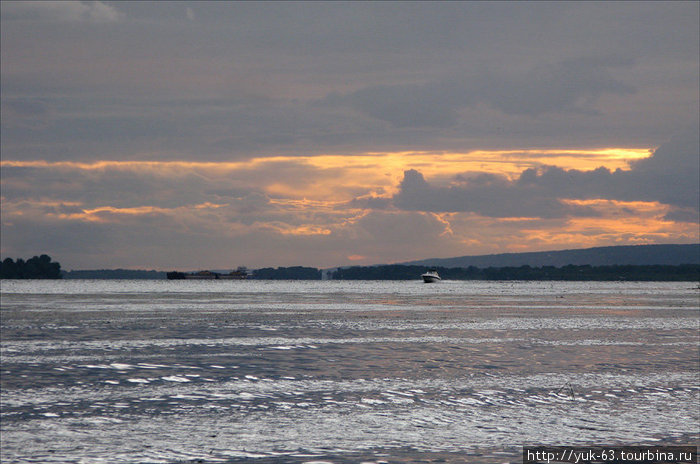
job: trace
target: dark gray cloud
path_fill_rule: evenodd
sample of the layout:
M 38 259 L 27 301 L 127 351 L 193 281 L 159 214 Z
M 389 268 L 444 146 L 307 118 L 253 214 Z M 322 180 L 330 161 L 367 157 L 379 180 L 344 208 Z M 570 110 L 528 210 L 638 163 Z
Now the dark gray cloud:
M 192 157 L 211 159 L 303 152 L 494 148 L 518 146 L 565 146 L 582 144 L 656 146 L 684 121 L 698 118 L 698 3 L 478 3 L 474 2 L 274 3 L 256 2 L 214 3 L 2 2 L 2 147 L 5 158 L 40 159 L 140 158 L 177 159 Z M 6 102 L 39 102 L 51 111 L 48 115 L 6 112 Z M 114 22 L 98 22 L 99 11 L 113 11 Z
M 124 16 L 117 9 L 101 1 L 84 2 L 78 1 L 48 1 L 44 2 L 26 1 L 12 1 L 3 5 L 2 14 L 7 20 L 28 20 L 70 22 L 94 22 L 98 23 L 119 21 Z
M 49 106 L 40 99 L 13 98 L 3 102 L 3 107 L 8 113 L 7 117 L 15 117 L 20 119 L 41 118 L 46 116 L 49 112 Z
M 545 196 L 540 188 L 516 187 L 509 181 L 499 176 L 484 175 L 468 180 L 465 184 L 446 187 L 435 187 L 426 182 L 422 174 L 414 169 L 404 172 L 404 178 L 400 185 L 400 191 L 394 198 L 394 204 L 401 209 L 422 211 L 445 212 L 472 212 L 491 217 L 534 217 L 551 218 L 569 215 L 585 216 L 595 214 L 591 209 L 568 206 L 560 201 L 558 196 L 552 192 Z
M 632 64 L 629 60 L 609 57 L 570 59 L 556 64 L 536 67 L 520 74 L 500 74 L 479 70 L 467 75 L 419 84 L 384 85 L 365 88 L 344 96 L 332 95 L 326 100 L 330 104 L 346 104 L 373 117 L 389 122 L 398 127 L 443 127 L 458 124 L 461 108 L 481 103 L 491 106 L 506 114 L 536 116 L 546 113 L 560 113 L 565 112 L 597 114 L 594 103 L 602 95 L 627 95 L 635 93 L 635 87 L 613 76 L 611 68 L 622 66 L 628 67 Z
M 539 170 L 529 169 L 521 175 L 515 187 L 524 191 L 534 190 L 543 195 L 556 192 L 559 197 L 568 198 L 608 198 L 629 201 L 655 201 L 681 208 L 700 208 L 700 134 L 695 126 L 675 136 L 659 147 L 651 157 L 633 163 L 629 171 L 617 170 L 613 172 L 604 168 L 586 172 L 550 167 Z
M 535 116 L 545 113 L 577 112 L 597 114 L 593 103 L 603 95 L 628 95 L 636 92 L 635 87 L 614 76 L 612 70 L 617 67 L 629 68 L 632 64 L 629 59 L 603 56 L 572 59 L 530 70 L 522 75 L 507 76 L 489 75 L 482 77 L 477 92 L 481 100 L 508 114 L 518 114 Z
M 671 212 L 675 218 L 697 217 L 700 206 L 700 138 L 697 129 L 693 127 L 675 137 L 657 149 L 652 156 L 634 163 L 630 170 L 612 170 L 602 167 L 592 171 L 566 170 L 558 167 L 548 166 L 526 169 L 515 182 L 499 176 L 482 174 L 468 177 L 460 176 L 456 185 L 442 187 L 429 184 L 420 172 L 413 170 L 405 171 L 398 194 L 393 198 L 395 206 L 408 210 L 445 212 L 473 212 L 492 217 L 508 217 L 531 216 L 548 218 L 568 215 L 583 216 L 596 214 L 588 208 L 574 207 L 560 200 L 565 199 L 608 199 L 626 201 L 653 201 L 669 205 L 676 209 Z
M 220 204 L 236 202 L 242 198 L 259 199 L 262 190 L 273 184 L 280 184 L 291 190 L 307 185 L 319 176 L 318 171 L 313 167 L 287 160 L 266 163 L 263 167 L 250 166 L 204 165 L 189 166 L 187 162 L 152 166 L 138 162 L 99 167 L 85 168 L 70 165 L 38 166 L 3 166 L 2 197 L 8 202 L 15 202 L 24 200 L 41 201 L 48 199 L 70 203 L 76 202 L 88 209 L 107 205 L 111 207 L 122 208 L 137 206 L 150 206 L 164 208 L 174 208 L 184 205 L 195 205 L 208 202 Z
M 690 128 L 659 147 L 652 157 L 635 162 L 629 175 L 630 181 L 638 188 L 634 189 L 641 193 L 642 197 L 682 207 L 699 208 L 700 198 L 700 132 L 697 124 L 693 124 Z
M 338 208 L 353 208 L 373 210 L 384 210 L 390 208 L 392 205 L 391 199 L 386 197 L 368 196 L 370 197 L 364 197 L 356 198 L 344 204 L 338 206 Z
M 317 167 L 290 162 L 224 170 L 160 165 L 156 167 L 2 167 L 3 254 L 35 255 L 40 244 L 59 251 L 68 266 L 129 265 L 131 255 L 163 266 L 203 259 L 201 266 L 311 264 L 338 265 L 349 255 L 366 255 L 369 263 L 444 255 L 504 251 L 516 239 L 541 249 L 554 242 L 571 247 L 581 236 L 526 232 L 561 229 L 572 214 L 594 219 L 599 210 L 559 200 L 563 198 L 659 201 L 672 206 L 666 218 L 683 221 L 697 217 L 697 143 L 688 136 L 663 144 L 678 128 L 698 120 L 700 43 L 697 2 L 0 2 L 0 146 L 3 161 L 30 160 L 98 162 L 102 160 L 207 161 L 227 162 L 283 156 L 417 151 L 439 153 L 538 148 L 659 147 L 653 158 L 636 163 L 631 171 L 575 171 L 546 166 L 522 172 L 516 181 L 476 172 L 464 173 L 448 186 L 409 170 L 396 197 L 390 199 L 387 186 L 332 185 L 342 167 Z M 301 187 L 335 190 L 337 204 L 296 204 Z M 666 236 L 692 240 L 691 234 L 669 227 Z M 620 239 L 600 225 L 600 241 Z M 545 219 L 517 221 L 492 219 L 528 215 Z M 395 165 L 386 165 L 387 179 L 396 182 Z

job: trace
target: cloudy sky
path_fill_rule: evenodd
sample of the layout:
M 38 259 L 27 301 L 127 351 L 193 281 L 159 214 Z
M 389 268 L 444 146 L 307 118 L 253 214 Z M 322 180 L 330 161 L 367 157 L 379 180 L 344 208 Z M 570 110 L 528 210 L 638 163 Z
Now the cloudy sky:
M 26 257 L 46 252 L 68 269 L 113 268 L 184 269 L 305 265 L 318 267 L 396 262 L 433 257 L 655 243 L 698 243 L 699 235 L 700 3 L 696 2 L 360 2 L 1 2 L 1 51 L 2 257 Z

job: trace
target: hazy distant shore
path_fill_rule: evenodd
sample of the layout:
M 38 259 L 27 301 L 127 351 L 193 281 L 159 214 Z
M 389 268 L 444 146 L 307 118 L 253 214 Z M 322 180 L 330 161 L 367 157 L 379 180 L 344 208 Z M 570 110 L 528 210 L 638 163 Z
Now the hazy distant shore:
M 250 279 L 267 280 L 416 280 L 428 268 L 436 268 L 443 279 L 454 280 L 619 281 L 700 281 L 700 244 L 668 244 L 664 245 L 649 245 L 598 247 L 583 249 L 500 254 L 427 259 L 421 261 L 365 266 L 343 266 L 325 269 L 303 266 L 279 267 L 268 267 L 249 270 L 241 267 Z M 202 269 L 179 270 L 103 269 L 61 271 L 60 263 L 52 263 L 49 256 L 43 255 L 26 260 L 18 259 L 16 263 L 10 257 L 0 262 L 0 277 L 5 279 L 24 278 L 103 279 L 146 279 L 159 280 L 166 279 L 168 272 L 174 271 L 192 273 Z M 225 275 L 231 271 L 209 269 L 211 273 Z M 53 273 L 37 272 L 48 267 Z
M 597 266 L 577 266 L 571 265 L 560 267 L 547 266 L 535 267 L 528 266 L 479 268 L 471 266 L 467 268 L 436 268 L 443 279 L 452 280 L 519 280 L 544 281 L 548 280 L 561 281 L 687 281 L 691 282 L 700 281 L 700 264 L 687 264 L 678 266 L 660 265 L 635 266 L 631 265 Z M 252 271 L 249 278 L 262 280 L 417 280 L 425 270 L 425 266 L 413 265 L 385 265 L 381 266 L 359 266 L 326 270 L 305 267 L 267 268 Z M 102 269 L 104 270 L 85 270 L 67 271 L 62 274 L 64 279 L 142 279 L 161 280 L 166 278 L 166 272 L 153 270 Z

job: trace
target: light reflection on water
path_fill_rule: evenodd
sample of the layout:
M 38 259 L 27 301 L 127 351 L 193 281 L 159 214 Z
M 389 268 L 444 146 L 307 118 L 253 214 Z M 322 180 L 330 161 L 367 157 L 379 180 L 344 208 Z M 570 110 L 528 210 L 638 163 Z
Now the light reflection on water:
M 698 288 L 692 283 L 445 282 L 433 286 L 413 282 L 123 281 L 2 281 L 1 462 L 246 462 L 409 462 L 422 461 L 518 462 L 523 444 L 697 444 L 700 416 L 695 406 L 700 398 Z

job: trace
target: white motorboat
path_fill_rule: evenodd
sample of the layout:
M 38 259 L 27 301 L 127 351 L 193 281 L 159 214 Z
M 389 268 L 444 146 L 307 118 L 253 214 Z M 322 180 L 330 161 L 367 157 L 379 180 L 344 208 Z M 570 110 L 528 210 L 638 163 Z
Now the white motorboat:
M 437 282 L 441 280 L 440 276 L 438 274 L 437 270 L 433 269 L 432 269 L 427 272 L 421 275 L 422 278 L 425 283 L 430 283 Z

